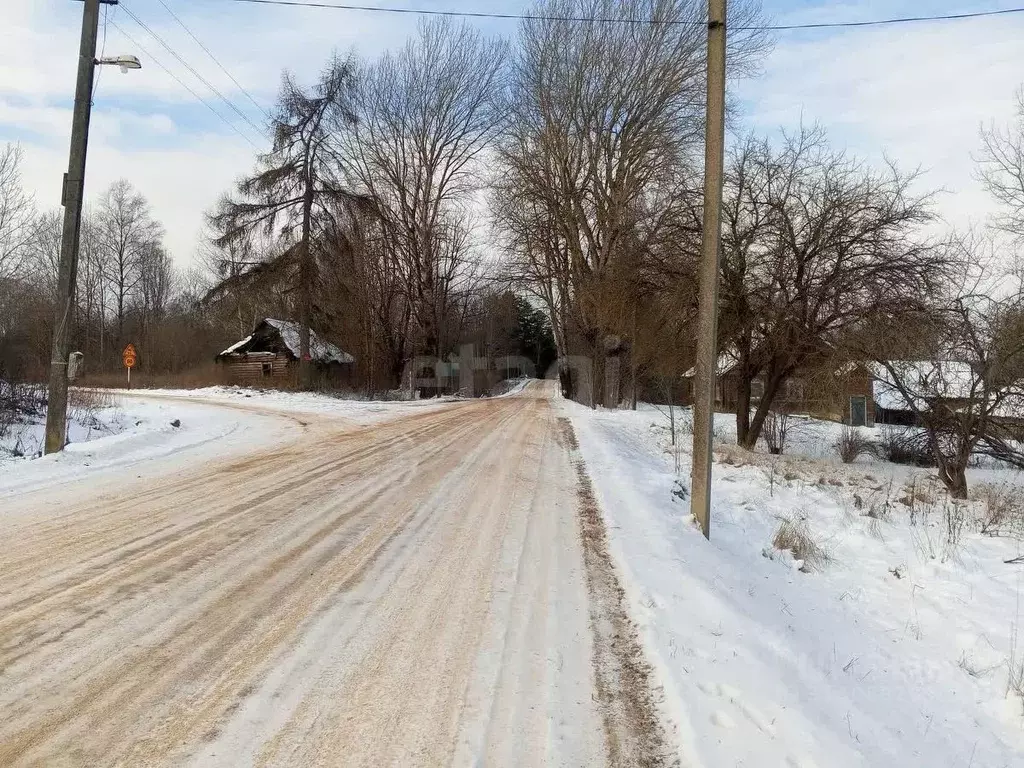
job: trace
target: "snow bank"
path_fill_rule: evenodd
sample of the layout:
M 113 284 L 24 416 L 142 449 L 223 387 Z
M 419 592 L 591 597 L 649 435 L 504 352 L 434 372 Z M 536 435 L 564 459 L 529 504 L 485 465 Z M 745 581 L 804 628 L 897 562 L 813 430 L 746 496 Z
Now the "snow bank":
M 151 396 L 166 399 L 171 398 L 203 403 L 237 405 L 268 410 L 279 413 L 312 415 L 339 420 L 358 425 L 367 425 L 399 417 L 404 414 L 442 408 L 455 401 L 455 398 L 437 398 L 417 400 L 376 400 L 366 399 L 354 394 L 343 396 L 313 392 L 285 391 L 234 386 L 216 386 L 199 389 L 185 390 L 158 389 L 137 391 L 138 396 Z
M 402 402 L 378 402 L 342 399 L 315 393 L 284 392 L 233 387 L 213 387 L 196 390 L 102 390 L 110 406 L 90 410 L 86 418 L 72 409 L 69 429 L 70 445 L 60 454 L 41 457 L 44 426 L 42 417 L 18 426 L 0 446 L 0 485 L 0 499 L 9 494 L 31 491 L 97 474 L 116 475 L 135 470 L 149 460 L 177 456 L 183 466 L 199 461 L 220 459 L 266 447 L 291 439 L 302 439 L 303 428 L 312 419 L 319 419 L 354 428 L 396 418 L 404 414 L 445 407 L 449 401 L 443 399 Z
M 1020 541 L 983 537 L 970 520 L 957 544 L 948 542 L 947 518 L 959 514 L 929 479 L 931 472 L 877 464 L 849 467 L 823 459 L 775 459 L 734 450 L 720 453 L 714 468 L 712 540 L 707 542 L 689 520 L 689 434 L 682 435 L 678 476 L 663 414 L 650 408 L 636 412 L 593 411 L 565 401 L 609 526 L 610 539 L 650 656 L 664 690 L 664 714 L 676 725 L 684 766 L 860 766 L 925 765 L 1000 766 L 1018 764 L 1024 748 L 1024 701 L 1006 692 L 1024 567 L 1003 562 L 1022 553 Z M 828 555 L 829 561 L 808 573 L 796 570 L 803 563 L 772 548 L 773 535 L 784 519 L 803 527 Z M 828 455 L 834 426 L 811 423 L 796 444 L 807 453 Z M 716 429 L 727 441 L 730 419 L 722 417 Z M 1019 475 L 1003 472 L 1002 481 L 1019 484 Z

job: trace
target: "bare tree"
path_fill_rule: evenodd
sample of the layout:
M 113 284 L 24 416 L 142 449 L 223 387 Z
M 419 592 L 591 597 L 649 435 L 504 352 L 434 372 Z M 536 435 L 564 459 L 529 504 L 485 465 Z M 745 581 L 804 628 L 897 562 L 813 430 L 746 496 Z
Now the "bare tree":
M 1024 86 L 1016 94 L 1016 120 L 1005 128 L 994 125 L 981 130 L 982 150 L 979 159 L 979 176 L 989 192 L 1002 209 L 995 219 L 995 225 L 1016 238 L 1024 238 Z
M 142 264 L 145 257 L 162 239 L 163 227 L 152 217 L 148 200 L 126 180 L 122 179 L 113 183 L 104 196 L 96 212 L 98 246 L 103 252 L 102 261 L 111 291 L 116 324 L 116 342 L 120 345 L 125 341 L 124 332 L 126 316 L 142 279 Z
M 174 289 L 176 277 L 175 270 L 170 255 L 159 243 L 153 243 L 143 252 L 139 266 L 139 303 L 142 314 L 142 324 L 144 328 L 161 317 L 168 308 Z
M 37 214 L 32 223 L 31 237 L 25 248 L 25 271 L 30 273 L 33 281 L 40 285 L 51 298 L 56 299 L 57 282 L 63 224 L 63 216 L 60 209 Z
M 276 113 L 272 121 L 273 146 L 270 152 L 260 156 L 257 173 L 238 184 L 239 200 L 225 198 L 209 221 L 218 234 L 215 243 L 225 249 L 251 247 L 253 239 L 261 235 L 276 244 L 276 253 L 269 268 L 294 273 L 292 284 L 298 294 L 297 311 L 300 328 L 300 381 L 305 388 L 311 385 L 309 335 L 313 314 L 313 299 L 317 277 L 312 241 L 322 234 L 335 215 L 339 201 L 351 197 L 343 178 L 332 131 L 339 125 L 350 125 L 355 122 L 352 101 L 355 78 L 355 61 L 332 58 L 312 89 L 307 90 L 298 85 L 288 72 L 284 75 Z M 249 266 L 258 268 L 250 276 L 266 274 L 268 265 L 257 262 Z
M 604 393 L 606 358 L 638 349 L 639 330 L 631 310 L 659 272 L 675 279 L 655 279 L 678 295 L 678 283 L 694 246 L 692 191 L 699 185 L 705 62 L 704 6 L 683 0 L 544 0 L 521 28 L 521 45 L 512 69 L 507 128 L 500 142 L 494 208 L 516 276 L 548 306 L 558 344 L 565 392 L 596 405 L 618 398 Z M 755 61 L 763 41 L 740 34 L 733 38 L 732 63 L 741 68 Z M 593 371 L 581 392 L 566 365 L 568 357 L 587 354 L 593 361 Z M 757 18 L 756 10 L 742 3 L 733 4 L 733 20 Z
M 363 71 L 358 96 L 360 120 L 350 135 L 346 154 L 364 191 L 373 201 L 382 229 L 381 249 L 391 251 L 404 276 L 407 302 L 420 336 L 420 353 L 436 356 L 445 352 L 444 328 L 454 309 L 452 302 L 461 284 L 473 273 L 469 261 L 471 216 L 469 212 L 481 182 L 480 157 L 492 141 L 500 121 L 495 106 L 507 57 L 507 43 L 486 38 L 471 26 L 440 19 L 420 24 L 417 35 L 396 54 L 387 53 Z
M 16 145 L 8 144 L 0 148 L 0 282 L 9 282 L 19 273 L 26 255 L 26 250 L 34 234 L 33 222 L 34 208 L 32 198 L 23 189 L 21 175 L 22 149 Z
M 82 349 L 91 361 L 93 357 L 101 363 L 106 359 L 107 348 L 109 293 L 108 271 L 105 261 L 106 253 L 101 245 L 99 228 L 91 211 L 87 210 L 83 213 L 80 231 L 78 277 L 76 282 L 77 290 L 77 323 L 81 331 Z
M 932 220 L 929 196 L 912 193 L 916 175 L 901 173 L 893 164 L 878 172 L 828 146 L 823 130 L 802 128 L 797 134 L 785 135 L 778 150 L 767 141 L 749 140 L 733 154 L 728 180 L 723 253 L 722 329 L 738 355 L 741 393 L 736 409 L 738 440 L 742 446 L 753 448 L 777 396 L 797 370 L 830 364 L 849 336 L 875 318 L 914 314 L 944 288 L 953 270 L 946 249 L 936 247 L 919 234 L 920 227 Z M 750 410 L 752 384 L 760 376 L 764 390 L 751 419 Z
M 984 454 L 1024 469 L 1024 450 L 1020 426 L 1024 421 L 1024 334 L 1020 334 L 1024 309 L 1019 296 L 1003 300 L 976 295 L 966 295 L 958 298 L 935 318 L 941 329 L 937 345 L 926 360 L 879 360 L 880 380 L 878 386 L 892 390 L 915 416 L 923 431 L 918 440 L 933 457 L 941 480 L 954 498 L 968 498 L 966 470 L 973 456 Z

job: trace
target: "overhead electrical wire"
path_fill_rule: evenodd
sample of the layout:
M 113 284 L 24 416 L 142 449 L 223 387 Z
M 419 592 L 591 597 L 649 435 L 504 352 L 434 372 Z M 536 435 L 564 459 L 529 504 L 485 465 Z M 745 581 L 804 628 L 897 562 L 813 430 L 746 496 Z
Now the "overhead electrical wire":
M 231 2 L 270 6 L 301 7 L 360 12 L 523 21 L 549 21 L 621 24 L 659 24 L 685 26 L 704 26 L 704 22 L 681 20 L 657 21 L 638 19 L 595 18 L 508 13 L 405 8 L 322 2 L 315 0 L 226 0 Z M 1024 7 L 959 13 L 897 17 L 859 21 L 786 24 L 742 25 L 730 27 L 735 30 L 791 31 L 874 27 L 917 23 L 955 21 L 1020 14 L 1024 14 Z M 255 123 L 231 101 L 226 97 L 125 5 L 121 3 L 126 13 L 180 63 L 260 135 L 266 137 L 266 131 Z M 219 118 L 254 147 L 259 149 L 248 136 L 158 60 L 146 51 L 143 46 L 114 21 L 108 21 L 156 64 Z M 264 114 L 269 114 L 171 9 L 163 0 L 158 0 L 172 17 L 252 103 Z
M 155 32 L 123 3 L 119 4 L 128 16 L 132 19 L 155 40 L 183 66 L 212 92 L 233 110 L 239 117 L 264 138 L 269 138 L 266 129 L 256 124 L 241 110 L 169 45 L 164 39 Z
M 256 100 L 248 90 L 246 90 L 209 49 L 175 13 L 167 4 L 164 0 L 157 0 L 170 15 L 192 39 L 210 58 L 232 82 L 249 100 L 252 104 L 264 114 L 271 118 L 270 113 Z
M 105 51 L 109 18 L 108 13 L 110 6 L 105 4 L 103 5 L 103 16 L 102 39 L 101 48 L 99 58 L 102 59 L 105 55 Z M 103 67 L 98 67 L 95 76 L 91 98 L 94 102 L 98 90 L 99 82 L 103 71 Z
M 663 21 L 638 19 L 594 18 L 474 11 L 455 11 L 431 9 L 419 9 L 320 2 L 313 0 L 227 0 L 231 2 L 265 5 L 318 8 L 362 12 L 508 20 L 583 22 L 622 24 L 652 24 L 705 26 L 705 22 L 682 20 L 671 20 Z M 783 31 L 867 27 L 928 22 L 954 21 L 1015 14 L 1024 14 L 1024 7 L 950 14 L 897 17 L 862 21 L 789 24 L 742 25 L 730 27 L 735 30 L 750 30 Z
M 158 59 L 150 54 L 143 45 L 112 19 L 109 23 L 116 28 L 129 42 L 133 43 L 146 58 L 146 60 L 152 62 L 165 72 L 196 99 L 209 109 L 212 113 L 244 139 L 256 150 L 260 149 L 252 140 L 250 136 L 246 134 L 188 85 Z

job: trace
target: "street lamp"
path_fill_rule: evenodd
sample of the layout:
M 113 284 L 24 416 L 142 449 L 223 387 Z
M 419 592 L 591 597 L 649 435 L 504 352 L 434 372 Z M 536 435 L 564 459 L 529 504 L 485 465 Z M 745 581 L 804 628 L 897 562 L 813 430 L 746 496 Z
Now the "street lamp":
M 122 55 L 122 56 L 94 59 L 94 64 L 99 65 L 113 65 L 117 66 L 121 69 L 122 73 L 126 73 L 130 70 L 135 70 L 143 68 L 140 61 L 135 55 Z
M 124 72 L 142 67 L 137 57 L 129 55 L 96 59 L 99 18 L 99 5 L 115 5 L 118 0 L 84 0 L 84 7 L 72 127 L 68 172 L 64 176 L 62 199 L 64 211 L 48 394 L 45 439 L 45 454 L 62 451 L 65 442 L 68 390 L 69 338 L 75 291 L 88 135 L 95 66 L 116 65 Z

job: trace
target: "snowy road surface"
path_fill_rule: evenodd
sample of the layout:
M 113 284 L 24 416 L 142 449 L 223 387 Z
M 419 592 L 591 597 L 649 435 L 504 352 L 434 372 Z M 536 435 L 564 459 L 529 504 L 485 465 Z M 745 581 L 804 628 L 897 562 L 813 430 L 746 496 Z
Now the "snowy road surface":
M 546 384 L 536 384 L 520 396 L 424 409 L 381 424 L 363 427 L 327 418 L 292 419 L 277 428 L 277 442 L 217 461 L 206 445 L 195 462 L 156 458 L 124 478 L 30 487 L 3 498 L 0 521 L 0 765 L 487 765 L 629 765 L 652 762 L 662 736 L 652 732 L 648 691 L 637 691 L 635 675 L 619 674 L 601 645 L 609 627 L 629 624 L 596 568 L 609 567 L 607 553 L 584 557 L 589 537 L 581 534 L 578 478 Z

